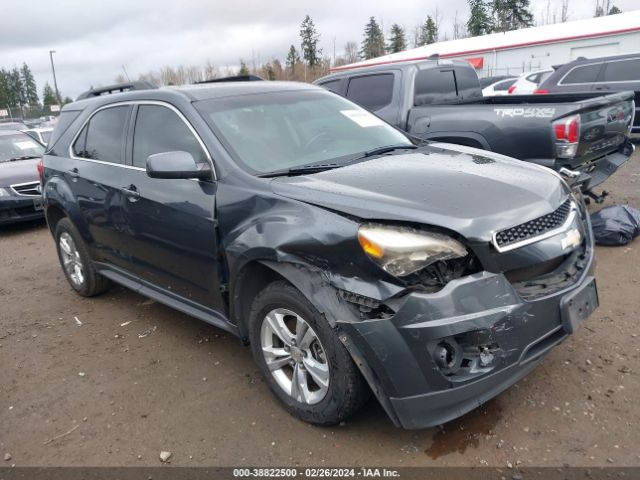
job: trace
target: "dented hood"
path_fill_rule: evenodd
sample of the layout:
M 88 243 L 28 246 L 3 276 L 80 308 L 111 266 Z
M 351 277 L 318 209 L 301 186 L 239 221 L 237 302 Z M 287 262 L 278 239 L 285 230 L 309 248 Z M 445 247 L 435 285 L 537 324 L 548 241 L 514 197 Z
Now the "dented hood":
M 553 211 L 567 198 L 568 188 L 558 176 L 543 168 L 496 154 L 461 146 L 437 144 L 412 153 L 383 156 L 349 166 L 303 176 L 275 178 L 271 185 L 274 193 L 368 220 L 387 221 L 405 221 L 438 226 L 455 231 L 471 240 L 488 241 L 494 231 L 521 223 Z

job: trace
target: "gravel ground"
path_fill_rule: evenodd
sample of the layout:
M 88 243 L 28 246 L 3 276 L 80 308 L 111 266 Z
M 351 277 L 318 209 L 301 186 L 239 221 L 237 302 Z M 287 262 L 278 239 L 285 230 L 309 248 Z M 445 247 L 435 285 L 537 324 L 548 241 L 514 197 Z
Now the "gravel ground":
M 604 466 L 611 465 L 640 466 L 640 414 L 639 349 L 637 321 L 640 308 L 640 239 L 627 247 L 597 248 L 597 273 L 601 307 L 576 334 L 553 351 L 532 374 L 490 402 L 442 428 L 408 431 L 395 428 L 375 401 L 368 404 L 362 412 L 342 426 L 322 428 L 301 423 L 282 410 L 261 379 L 248 349 L 228 334 L 117 286 L 98 298 L 84 299 L 74 294 L 63 277 L 49 233 L 43 223 L 0 228 L 0 454 L 5 466 L 138 466 L 159 465 L 160 451 L 170 451 L 172 465 L 265 466 L 269 465 L 510 466 Z M 640 156 L 639 151 L 604 187 L 612 192 L 605 205 L 626 202 L 640 209 Z

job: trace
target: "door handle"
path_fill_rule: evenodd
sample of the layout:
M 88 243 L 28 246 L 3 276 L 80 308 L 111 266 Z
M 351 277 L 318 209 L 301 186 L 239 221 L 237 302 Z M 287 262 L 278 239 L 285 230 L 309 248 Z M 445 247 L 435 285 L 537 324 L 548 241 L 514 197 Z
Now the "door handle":
M 80 175 L 79 172 L 78 168 L 74 168 L 70 170 L 69 169 L 68 173 L 69 177 L 73 180 L 72 181 L 76 182 Z
M 140 197 L 140 194 L 135 185 L 130 185 L 127 187 L 123 187 L 120 189 L 123 193 L 128 199 L 128 200 L 132 202 L 136 202 Z

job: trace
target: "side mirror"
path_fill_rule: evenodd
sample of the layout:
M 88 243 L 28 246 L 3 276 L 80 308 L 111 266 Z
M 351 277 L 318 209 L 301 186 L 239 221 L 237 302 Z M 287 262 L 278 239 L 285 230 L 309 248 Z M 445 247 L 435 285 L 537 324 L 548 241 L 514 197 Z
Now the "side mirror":
M 201 179 L 206 180 L 212 178 L 212 171 L 209 163 L 197 163 L 190 153 L 182 151 L 171 151 L 151 155 L 147 158 L 146 165 L 146 171 L 148 176 L 152 178 L 167 179 Z

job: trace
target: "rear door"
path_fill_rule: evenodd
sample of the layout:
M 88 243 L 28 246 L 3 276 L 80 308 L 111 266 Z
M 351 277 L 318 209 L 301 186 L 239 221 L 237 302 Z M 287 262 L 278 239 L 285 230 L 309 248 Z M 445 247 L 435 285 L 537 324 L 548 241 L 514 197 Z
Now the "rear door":
M 130 192 L 124 205 L 128 239 L 128 252 L 133 262 L 136 275 L 147 282 L 204 306 L 216 309 L 222 309 L 222 297 L 219 284 L 218 261 L 218 248 L 216 236 L 215 201 L 216 182 L 190 179 L 153 179 L 148 176 L 145 169 L 148 156 L 153 154 L 174 151 L 184 151 L 189 153 L 199 162 L 213 162 L 196 132 L 183 115 L 173 105 L 157 102 L 141 102 L 136 106 L 134 127 L 130 135 L 128 150 L 132 171 L 124 186 Z
M 608 61 L 604 63 L 604 67 L 600 73 L 596 87 L 596 90 L 601 89 L 607 92 L 634 91 L 635 95 L 636 113 L 634 123 L 634 133 L 640 133 L 640 55 L 639 57 L 615 60 Z
M 64 174 L 75 196 L 82 219 L 90 234 L 90 247 L 94 253 L 94 258 L 99 261 L 104 261 L 128 270 L 131 268 L 126 252 L 126 228 L 122 209 L 124 198 L 121 187 L 126 184 L 128 175 L 131 171 L 125 164 L 125 133 L 130 117 L 131 105 L 114 105 L 101 108 L 94 112 L 72 142 L 70 168 Z
M 595 83 L 599 77 L 603 64 L 602 62 L 596 62 L 594 63 L 584 64 L 575 66 L 569 69 L 558 82 L 557 89 L 550 87 L 550 92 L 574 93 L 587 92 L 600 89 L 604 86 Z

